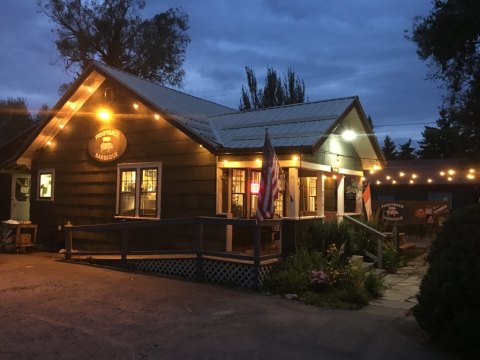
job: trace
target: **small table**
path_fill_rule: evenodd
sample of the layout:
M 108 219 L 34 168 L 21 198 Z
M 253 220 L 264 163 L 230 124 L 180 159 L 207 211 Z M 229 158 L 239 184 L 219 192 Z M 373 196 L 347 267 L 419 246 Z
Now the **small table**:
M 22 249 L 26 249 L 30 247 L 34 247 L 36 242 L 37 228 L 37 224 L 11 224 L 3 222 L 2 225 L 5 227 L 13 229 L 15 232 L 15 243 L 17 252 Z M 26 237 L 25 235 L 30 235 Z M 28 234 L 25 234 L 26 231 Z

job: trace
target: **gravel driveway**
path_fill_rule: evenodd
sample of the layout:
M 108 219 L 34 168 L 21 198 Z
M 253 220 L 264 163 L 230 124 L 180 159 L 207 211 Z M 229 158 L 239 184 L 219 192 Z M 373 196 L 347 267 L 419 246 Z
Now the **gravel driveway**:
M 357 312 L 325 310 L 307 306 L 285 299 L 210 285 L 60 262 L 58 254 L 34 253 L 30 254 L 0 254 L 0 359 L 286 359 L 441 359 L 445 358 L 432 350 L 412 318 L 389 310 L 385 314 L 378 308 L 370 307 Z

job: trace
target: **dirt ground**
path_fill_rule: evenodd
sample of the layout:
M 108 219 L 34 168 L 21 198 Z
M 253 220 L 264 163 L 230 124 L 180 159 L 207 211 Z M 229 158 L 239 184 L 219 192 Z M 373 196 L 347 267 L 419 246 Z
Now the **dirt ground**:
M 60 262 L 58 254 L 34 253 L 30 254 L 0 254 L 0 359 L 265 359 L 441 359 L 446 358 L 432 349 L 413 319 L 403 314 L 371 308 L 356 312 L 325 310 L 307 306 L 285 299 L 211 285 Z

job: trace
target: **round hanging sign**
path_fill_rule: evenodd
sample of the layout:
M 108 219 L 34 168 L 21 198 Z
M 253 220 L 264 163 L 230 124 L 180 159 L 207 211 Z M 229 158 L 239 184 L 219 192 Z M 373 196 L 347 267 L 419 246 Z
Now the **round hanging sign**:
M 95 137 L 91 139 L 88 145 L 88 152 L 91 157 L 96 160 L 102 162 L 107 162 L 114 161 L 122 155 L 126 149 L 127 144 L 127 140 L 124 134 L 120 130 L 114 129 L 105 129 L 98 132 Z

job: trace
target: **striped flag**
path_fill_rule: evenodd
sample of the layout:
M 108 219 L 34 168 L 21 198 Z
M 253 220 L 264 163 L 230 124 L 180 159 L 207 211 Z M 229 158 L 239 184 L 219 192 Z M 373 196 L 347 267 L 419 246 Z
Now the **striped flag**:
M 273 218 L 274 213 L 274 201 L 278 198 L 279 190 L 279 176 L 281 169 L 277 156 L 269 138 L 268 132 L 266 130 L 265 137 L 261 174 L 260 185 L 256 215 L 257 224 L 265 219 Z
M 367 219 L 369 222 L 372 218 L 372 213 L 371 194 L 370 184 L 369 182 L 363 192 L 362 197 L 365 207 L 367 218 Z

